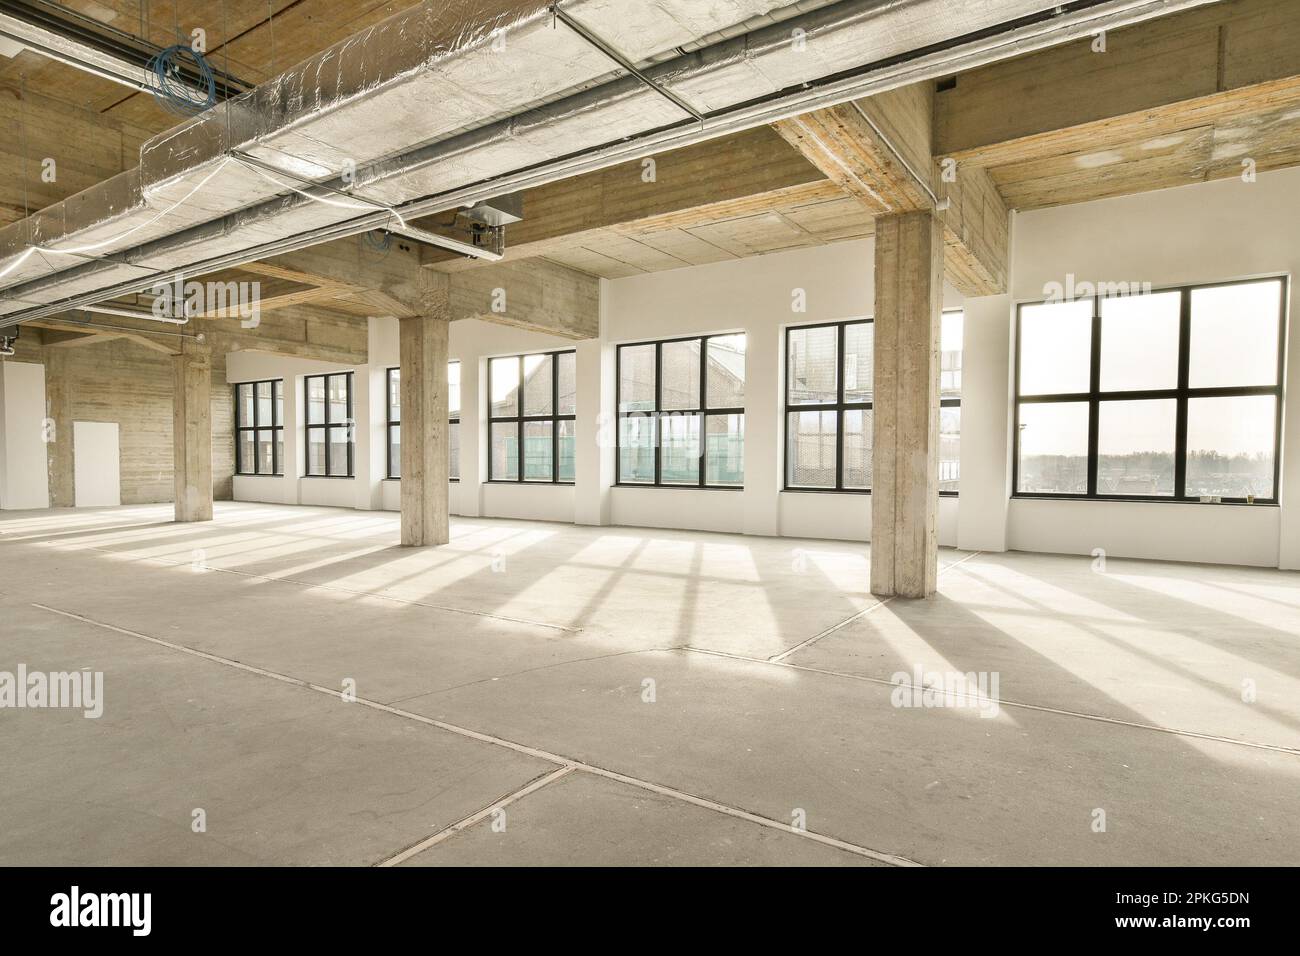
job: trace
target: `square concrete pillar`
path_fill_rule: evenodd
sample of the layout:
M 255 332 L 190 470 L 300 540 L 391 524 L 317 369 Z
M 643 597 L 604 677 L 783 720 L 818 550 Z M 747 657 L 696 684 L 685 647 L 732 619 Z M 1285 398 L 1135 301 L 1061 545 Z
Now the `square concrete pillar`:
M 943 228 L 934 213 L 923 211 L 877 218 L 875 240 L 874 389 L 873 401 L 871 590 L 876 596 L 929 597 L 936 591 L 938 534 L 938 459 L 941 313 L 943 285 Z
M 447 366 L 448 362 L 449 316 L 446 279 L 442 277 L 429 296 L 429 309 L 424 315 L 400 319 L 399 349 L 401 376 L 401 545 L 415 547 L 446 544 L 449 539 L 449 427 Z
M 210 347 L 191 338 L 181 339 L 181 353 L 173 357 L 174 370 L 173 419 L 175 520 L 179 522 L 212 521 L 213 513 L 211 392 L 211 360 Z

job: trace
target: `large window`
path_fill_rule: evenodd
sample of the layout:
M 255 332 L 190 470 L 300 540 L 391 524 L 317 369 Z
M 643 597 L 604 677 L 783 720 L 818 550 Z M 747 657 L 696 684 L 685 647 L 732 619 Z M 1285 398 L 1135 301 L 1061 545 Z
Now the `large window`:
M 576 409 L 576 354 L 573 350 L 560 352 L 492 358 L 488 364 L 489 438 L 489 481 L 500 482 L 572 483 L 575 477 Z
M 1267 279 L 1128 295 L 1020 305 L 1018 318 L 1015 489 L 1018 495 L 1163 500 L 1277 501 L 1285 279 Z
M 279 476 L 283 474 L 284 445 L 283 414 L 284 397 L 282 379 L 235 384 L 236 430 L 236 475 Z
M 786 334 L 786 489 L 869 493 L 872 481 L 873 400 L 873 323 L 870 319 L 788 328 Z M 956 495 L 959 485 L 963 313 L 947 312 L 942 315 L 940 382 L 939 480 L 940 494 Z
M 717 335 L 619 346 L 617 354 L 618 377 L 617 482 L 625 485 L 681 487 L 742 488 L 744 481 L 744 427 L 746 335 L 742 334 Z
M 401 461 L 401 419 L 400 368 L 389 368 L 387 386 L 388 391 L 387 414 L 387 478 L 399 480 Z M 460 361 L 448 362 L 449 416 L 449 478 L 453 481 L 459 481 L 460 382 Z
M 306 436 L 306 476 L 311 477 L 352 478 L 354 473 L 353 375 L 350 371 L 325 375 L 307 376 L 305 380 Z

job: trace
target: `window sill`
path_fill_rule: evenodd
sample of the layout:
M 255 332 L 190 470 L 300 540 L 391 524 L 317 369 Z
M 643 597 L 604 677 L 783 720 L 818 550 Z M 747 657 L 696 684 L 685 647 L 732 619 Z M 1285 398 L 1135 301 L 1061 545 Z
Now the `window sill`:
M 617 482 L 612 487 L 621 488 L 655 490 L 659 489 L 676 490 L 707 491 L 743 491 L 745 486 L 723 485 L 692 485 L 663 483 L 659 484 L 647 483 Z
M 1010 500 L 1123 503 L 1174 504 L 1214 507 L 1273 508 L 1280 507 L 1280 502 L 1274 499 L 1257 501 L 1252 504 L 1242 499 L 1231 499 L 1218 502 L 1202 502 L 1196 499 L 1149 496 L 1094 496 L 1067 494 L 1051 494 L 1013 493 Z
M 510 479 L 487 479 L 484 484 L 511 486 L 541 487 L 558 486 L 564 486 L 571 487 L 575 486 L 575 481 L 569 481 L 529 480 L 522 481 Z
M 313 475 L 304 475 L 300 478 L 310 480 L 328 480 L 332 481 L 343 480 L 355 480 L 355 476 L 335 476 Z

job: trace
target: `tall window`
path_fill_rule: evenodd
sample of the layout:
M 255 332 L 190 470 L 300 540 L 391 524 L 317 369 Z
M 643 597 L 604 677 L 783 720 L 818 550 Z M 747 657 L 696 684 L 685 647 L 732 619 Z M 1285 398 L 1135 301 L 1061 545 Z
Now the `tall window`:
M 489 481 L 570 483 L 574 481 L 574 455 L 576 435 L 576 352 L 571 351 L 492 358 L 488 362 L 489 420 Z
M 1100 296 L 1070 301 L 1020 305 L 1017 319 L 1016 494 L 1151 500 L 1277 501 L 1286 280 L 1271 279 L 1175 289 L 1142 295 Z
M 353 396 L 352 392 L 353 372 L 343 372 L 325 375 L 307 376 L 305 380 L 306 436 L 306 475 L 311 477 L 352 478 L 354 473 Z
M 401 429 L 400 368 L 388 368 L 387 455 L 387 478 L 400 479 L 401 452 Z M 454 481 L 459 481 L 460 374 L 460 361 L 450 361 L 448 367 L 449 411 L 449 478 Z
M 617 483 L 627 485 L 680 486 L 739 488 L 744 484 L 744 427 L 746 335 L 726 334 L 618 346 L 618 382 Z
M 283 380 L 259 381 L 235 385 L 236 427 L 236 475 L 279 476 L 283 474 L 284 443 L 283 420 Z
M 870 492 L 872 477 L 873 409 L 873 323 L 871 319 L 789 328 L 786 334 L 786 488 L 793 490 L 820 490 L 844 492 Z M 963 313 L 949 311 L 942 316 L 941 342 L 939 484 L 941 494 L 957 494 L 959 484 Z

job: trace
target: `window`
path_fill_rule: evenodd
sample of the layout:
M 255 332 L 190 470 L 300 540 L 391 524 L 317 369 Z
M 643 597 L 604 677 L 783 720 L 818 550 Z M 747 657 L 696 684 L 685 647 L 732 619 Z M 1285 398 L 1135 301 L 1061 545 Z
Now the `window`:
M 401 461 L 401 415 L 400 368 L 389 368 L 387 386 L 388 391 L 387 408 L 387 478 L 399 480 Z M 459 481 L 460 379 L 460 361 L 452 361 L 448 363 L 449 415 L 449 480 Z
M 279 476 L 283 475 L 284 442 L 283 419 L 283 380 L 269 380 L 235 385 L 236 428 L 236 475 Z
M 790 490 L 817 490 L 860 493 L 871 491 L 872 467 L 874 344 L 872 319 L 789 328 L 786 332 L 786 488 Z M 944 312 L 941 323 L 939 488 L 942 495 L 956 495 L 959 485 L 963 313 Z
M 1069 302 L 1021 305 L 1018 313 L 1015 490 L 1018 495 L 1164 500 L 1277 501 L 1285 279 L 1270 279 L 1166 290 L 1139 295 L 1098 296 Z
M 576 407 L 576 351 L 559 352 L 492 358 L 488 363 L 489 439 L 489 481 L 572 483 L 575 479 Z
M 716 335 L 618 346 L 618 419 L 616 464 L 617 482 L 624 485 L 680 487 L 743 488 L 744 479 L 744 423 L 746 335 L 742 334 Z
M 307 376 L 305 380 L 306 436 L 306 476 L 312 477 L 352 478 L 354 473 L 354 454 L 352 372 L 344 372 L 325 375 Z

